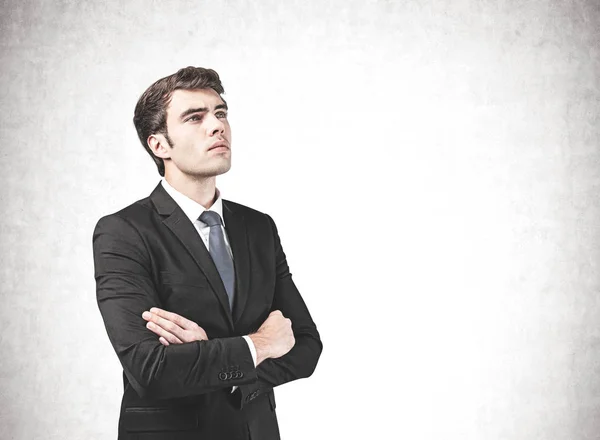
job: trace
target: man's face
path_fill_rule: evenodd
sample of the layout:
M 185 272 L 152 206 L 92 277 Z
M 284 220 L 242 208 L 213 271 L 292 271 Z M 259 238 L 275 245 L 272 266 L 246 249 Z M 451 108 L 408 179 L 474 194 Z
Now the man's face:
M 228 171 L 231 166 L 231 132 L 227 116 L 227 108 L 219 94 L 212 89 L 199 89 L 197 90 L 175 90 L 167 110 L 167 125 L 168 137 L 172 144 L 168 150 L 168 156 L 171 160 L 164 163 L 170 174 L 179 172 L 196 177 L 207 177 L 219 175 Z

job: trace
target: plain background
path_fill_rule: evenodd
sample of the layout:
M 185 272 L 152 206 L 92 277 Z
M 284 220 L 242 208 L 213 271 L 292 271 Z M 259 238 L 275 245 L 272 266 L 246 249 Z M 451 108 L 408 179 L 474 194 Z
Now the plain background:
M 3 0 L 1 13 L 0 128 L 1 273 L 0 438 L 5 439 L 115 439 L 122 385 L 121 368 L 106 335 L 96 303 L 91 241 L 96 220 L 150 194 L 160 177 L 136 137 L 131 117 L 138 97 L 153 81 L 189 65 L 215 68 L 224 82 L 233 133 L 233 169 L 216 181 L 226 198 L 269 213 L 276 221 L 292 273 L 323 338 L 324 351 L 314 376 L 275 389 L 283 439 L 534 439 L 569 440 L 600 439 L 600 253 L 600 89 L 600 5 L 597 0 L 315 1 L 77 1 Z

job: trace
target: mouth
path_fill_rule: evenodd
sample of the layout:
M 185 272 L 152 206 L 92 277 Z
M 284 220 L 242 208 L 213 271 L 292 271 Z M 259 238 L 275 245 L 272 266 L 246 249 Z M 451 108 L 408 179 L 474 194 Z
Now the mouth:
M 229 150 L 229 147 L 227 142 L 225 141 L 219 141 L 215 143 L 206 151 L 210 151 L 216 149 L 217 149 L 222 151 Z

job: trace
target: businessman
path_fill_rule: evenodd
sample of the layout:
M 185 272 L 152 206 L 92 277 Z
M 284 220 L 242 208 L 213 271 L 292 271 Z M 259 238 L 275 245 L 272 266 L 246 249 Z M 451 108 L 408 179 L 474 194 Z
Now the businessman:
M 134 122 L 140 141 L 155 163 L 162 179 L 149 196 L 99 220 L 92 235 L 98 305 L 110 340 L 122 365 L 124 388 L 119 421 L 119 440 L 256 439 L 280 439 L 273 388 L 277 386 L 313 374 L 322 350 L 320 336 L 307 308 L 293 281 L 275 224 L 269 215 L 223 198 L 216 184 L 216 177 L 231 168 L 231 135 L 223 87 L 215 70 L 188 66 L 152 84 L 140 97 L 134 112 Z

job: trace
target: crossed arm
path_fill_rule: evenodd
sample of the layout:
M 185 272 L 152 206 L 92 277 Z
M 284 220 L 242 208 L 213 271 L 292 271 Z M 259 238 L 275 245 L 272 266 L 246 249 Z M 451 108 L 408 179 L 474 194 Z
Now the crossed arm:
M 256 333 L 251 336 L 257 350 L 257 366 L 255 367 L 247 345 L 242 337 L 216 338 L 209 340 L 203 329 L 193 322 L 163 310 L 161 315 L 152 311 L 160 302 L 150 276 L 150 262 L 145 245 L 137 229 L 126 220 L 116 215 L 101 218 L 95 229 L 93 240 L 98 302 L 109 337 L 130 382 L 140 396 L 164 399 L 205 393 L 237 385 L 241 394 L 240 407 L 246 403 L 250 394 L 257 395 L 278 385 L 300 378 L 310 376 L 314 370 L 322 349 L 320 337 L 304 303 L 291 278 L 275 225 L 270 217 L 275 239 L 277 274 L 273 307 L 274 311 Z M 234 365 L 243 373 L 225 381 L 219 373 Z
M 205 330 L 196 323 L 180 315 L 153 306 L 150 311 L 146 311 L 141 315 L 147 322 L 146 327 L 159 336 L 159 342 L 166 346 L 204 340 L 209 340 Z M 257 366 L 263 361 L 269 358 L 278 358 L 289 352 L 295 343 L 290 319 L 284 317 L 280 310 L 274 310 L 261 326 L 257 332 L 249 336 L 252 340 L 257 352 Z

